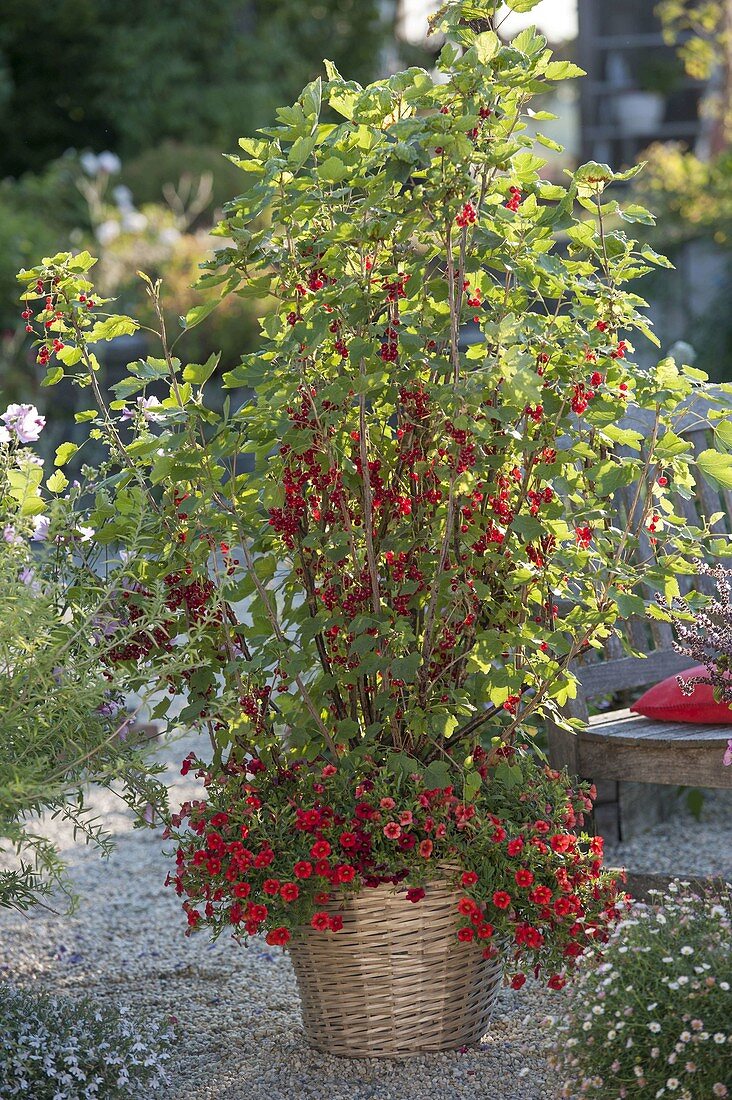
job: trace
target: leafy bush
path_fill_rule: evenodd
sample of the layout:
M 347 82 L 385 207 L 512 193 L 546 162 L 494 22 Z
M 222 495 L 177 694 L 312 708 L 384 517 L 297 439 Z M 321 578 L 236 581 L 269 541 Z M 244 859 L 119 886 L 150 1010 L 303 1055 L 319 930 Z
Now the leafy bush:
M 598 1100 L 674 1098 L 678 1100 L 707 1100 L 728 1096 L 732 1058 L 732 964 L 731 897 L 699 896 L 673 883 L 668 894 L 652 905 L 636 905 L 629 918 L 618 926 L 600 964 L 586 967 L 573 991 L 571 1012 L 559 1022 L 556 1060 L 565 1073 L 564 1096 L 589 1096 Z
M 44 425 L 33 406 L 10 406 L 0 420 L 0 667 L 0 853 L 15 851 L 15 864 L 4 858 L 0 878 L 0 906 L 28 907 L 36 897 L 65 882 L 57 846 L 38 832 L 37 816 L 46 810 L 70 822 L 85 838 L 106 853 L 110 839 L 89 816 L 84 795 L 90 781 L 109 787 L 116 782 L 141 821 L 164 799 L 164 790 L 154 778 L 163 768 L 147 759 L 149 746 L 133 734 L 124 706 L 125 677 L 118 674 L 113 683 L 109 667 L 119 649 L 132 646 L 141 653 L 159 617 L 138 609 L 139 594 L 122 561 L 115 570 L 111 547 L 104 563 L 89 550 L 90 530 L 77 526 L 59 503 L 42 499 L 43 470 L 25 442 L 35 442 Z M 52 492 L 67 481 L 59 471 L 49 479 Z M 133 560 L 138 552 L 133 542 L 127 548 Z
M 164 1064 L 170 1059 L 172 1031 L 162 1029 L 158 1024 L 137 1017 L 107 1001 L 97 1003 L 89 998 L 75 999 L 28 992 L 4 983 L 0 992 L 0 1098 L 23 1096 L 33 1100 L 115 1100 L 119 1097 L 141 1096 L 162 1089 L 168 1082 Z
M 658 219 L 658 226 L 646 229 L 646 236 L 666 246 L 702 237 L 708 237 L 723 247 L 728 245 L 732 228 L 732 189 L 730 185 L 731 153 L 724 153 L 711 160 L 704 160 L 689 152 L 680 143 L 654 143 L 644 152 L 645 170 L 633 182 L 633 193 L 637 200 L 652 207 Z

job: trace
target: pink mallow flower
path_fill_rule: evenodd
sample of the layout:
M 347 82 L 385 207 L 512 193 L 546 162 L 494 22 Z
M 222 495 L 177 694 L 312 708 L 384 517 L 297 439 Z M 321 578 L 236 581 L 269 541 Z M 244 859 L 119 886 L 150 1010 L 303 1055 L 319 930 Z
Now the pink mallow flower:
M 22 444 L 37 441 L 46 423 L 45 418 L 39 414 L 35 406 L 28 404 L 10 404 L 0 418 L 5 424 L 8 430 L 14 433 Z
M 50 522 L 50 517 L 44 514 L 33 517 L 33 532 L 31 536 L 32 541 L 45 541 L 48 537 Z

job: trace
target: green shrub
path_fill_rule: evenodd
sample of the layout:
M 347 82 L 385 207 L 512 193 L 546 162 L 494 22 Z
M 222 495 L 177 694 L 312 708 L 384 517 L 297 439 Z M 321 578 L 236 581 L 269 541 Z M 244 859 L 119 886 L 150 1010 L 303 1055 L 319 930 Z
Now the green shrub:
M 154 148 L 145 150 L 122 165 L 120 182 L 129 188 L 138 204 L 160 203 L 171 184 L 175 186 L 182 179 L 190 178 L 195 181 L 207 176 L 211 177 L 211 201 L 206 213 L 210 224 L 214 211 L 241 193 L 243 187 L 242 172 L 218 150 L 207 146 L 169 140 Z
M 25 442 L 36 442 L 44 423 L 32 406 L 11 406 L 0 418 L 0 661 L 0 906 L 26 907 L 58 885 L 68 890 L 58 844 L 46 838 L 38 828 L 38 816 L 46 811 L 69 822 L 75 831 L 106 854 L 111 840 L 90 815 L 84 794 L 90 783 L 116 787 L 143 822 L 164 800 L 164 789 L 155 777 L 164 769 L 149 758 L 149 742 L 133 734 L 125 707 L 126 680 L 123 671 L 114 676 L 110 670 L 118 653 L 130 646 L 142 654 L 151 634 L 165 642 L 164 608 L 152 589 L 144 590 L 153 602 L 139 609 L 139 588 L 125 570 L 140 552 L 133 538 L 124 561 L 115 562 L 116 550 L 109 544 L 103 557 L 89 548 L 90 529 L 77 526 L 62 502 L 51 500 L 41 487 L 44 472 Z M 55 492 L 68 481 L 58 470 L 48 481 Z

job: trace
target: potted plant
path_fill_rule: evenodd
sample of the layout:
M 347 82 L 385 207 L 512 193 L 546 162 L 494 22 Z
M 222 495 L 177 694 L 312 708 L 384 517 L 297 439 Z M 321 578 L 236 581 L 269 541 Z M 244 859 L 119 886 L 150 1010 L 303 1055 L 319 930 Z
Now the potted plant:
M 615 103 L 618 123 L 624 135 L 644 137 L 648 139 L 655 137 L 663 121 L 668 99 L 682 84 L 683 74 L 680 64 L 673 54 L 657 56 L 643 57 L 636 79 L 637 87 L 623 91 L 616 96 Z
M 525 30 L 506 47 L 489 28 L 495 4 L 449 3 L 433 19 L 433 29 L 446 34 L 438 81 L 416 67 L 362 89 L 327 64 L 327 81 L 314 80 L 259 138 L 241 140 L 245 193 L 231 205 L 219 233 L 228 240 L 200 281 L 221 297 L 273 295 L 279 306 L 263 320 L 262 347 L 222 375 L 230 397 L 219 412 L 207 389 L 219 359 L 183 366 L 165 330 L 159 285 L 146 281 L 162 344 L 162 354 L 133 364 L 109 401 L 98 386 L 94 343 L 135 329 L 136 321 L 110 313 L 89 278 L 93 257 L 60 255 L 22 274 L 29 327 L 40 326 L 39 354 L 51 385 L 66 373 L 91 390 L 95 407 L 84 415 L 109 448 L 88 513 L 99 550 L 135 535 L 149 551 L 137 560 L 140 592 L 163 590 L 165 644 L 118 657 L 125 673 L 166 687 L 157 717 L 177 698 L 180 719 L 208 731 L 210 744 L 182 764 L 200 775 L 206 793 L 171 818 L 169 834 L 177 839 L 175 884 L 192 929 L 231 930 L 237 939 L 261 932 L 293 952 L 311 1042 L 336 1053 L 393 1055 L 455 1047 L 480 1038 L 503 965 L 517 988 L 529 969 L 560 988 L 578 956 L 602 942 L 617 912 L 616 885 L 601 867 L 600 842 L 577 834 L 592 794 L 546 766 L 532 738 L 544 716 L 563 723 L 561 707 L 575 690 L 572 661 L 612 633 L 619 619 L 646 611 L 646 586 L 668 592 L 709 531 L 689 528 L 675 502 L 689 492 L 695 460 L 712 480 L 729 478 L 731 458 L 710 449 L 695 459 L 673 429 L 674 417 L 705 376 L 666 359 L 647 372 L 632 363 L 631 331 L 655 340 L 629 281 L 666 260 L 620 228 L 652 217 L 638 205 L 623 209 L 602 194 L 616 176 L 607 165 L 584 164 L 561 186 L 545 183 L 535 146 L 553 142 L 523 132 L 533 95 L 580 70 L 552 59 L 541 34 Z M 611 494 L 635 483 L 634 509 L 618 515 Z M 483 341 L 461 351 L 460 327 L 474 317 Z M 641 431 L 620 424 L 630 408 L 648 416 Z M 184 320 L 189 329 L 214 306 L 210 296 Z

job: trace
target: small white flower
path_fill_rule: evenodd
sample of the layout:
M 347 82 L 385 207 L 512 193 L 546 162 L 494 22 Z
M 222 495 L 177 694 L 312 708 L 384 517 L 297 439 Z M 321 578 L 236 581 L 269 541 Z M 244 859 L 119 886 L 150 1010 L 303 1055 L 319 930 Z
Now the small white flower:
M 131 191 L 126 185 L 116 185 L 112 191 L 112 195 L 116 204 L 121 211 L 133 208 L 133 196 Z
M 5 542 L 11 545 L 22 545 L 24 540 L 18 533 L 14 525 L 12 524 L 6 524 L 3 530 L 2 537 Z
M 648 1024 L 648 1028 L 652 1033 L 656 1034 L 661 1031 L 661 1026 L 657 1021 L 653 1021 Z
M 667 1080 L 666 1085 L 671 1091 L 675 1091 L 679 1086 L 679 1080 L 673 1077 L 668 1079 Z
M 100 245 L 107 246 L 119 236 L 121 231 L 119 222 L 114 219 L 107 219 L 96 227 L 95 233 Z
M 161 244 L 167 247 L 171 247 L 177 244 L 181 237 L 180 231 L 175 226 L 168 226 L 162 228 L 158 234 L 158 238 Z
M 724 1034 L 720 1032 L 714 1034 L 713 1039 L 714 1042 L 719 1045 L 724 1044 L 726 1040 L 726 1038 Z
M 37 441 L 46 423 L 45 418 L 39 414 L 37 408 L 30 404 L 10 404 L 0 418 L 4 423 L 8 431 L 14 434 L 21 443 L 33 442 Z
M 109 175 L 116 174 L 121 170 L 121 160 L 117 155 L 109 151 L 103 151 L 96 157 L 97 170 Z
M 98 157 L 93 152 L 85 152 L 80 155 L 79 161 L 85 173 L 90 176 L 95 176 L 99 169 Z
M 124 212 L 122 216 L 122 227 L 124 231 L 132 233 L 141 233 L 148 227 L 148 220 L 146 216 L 140 212 L 133 209 Z

